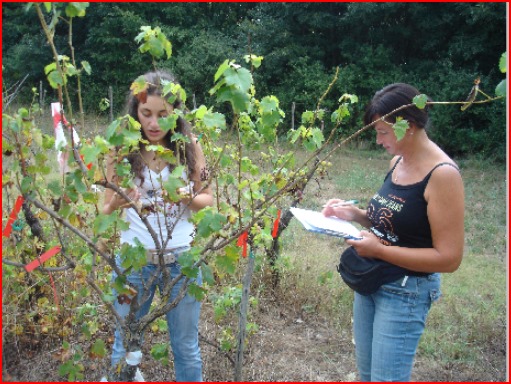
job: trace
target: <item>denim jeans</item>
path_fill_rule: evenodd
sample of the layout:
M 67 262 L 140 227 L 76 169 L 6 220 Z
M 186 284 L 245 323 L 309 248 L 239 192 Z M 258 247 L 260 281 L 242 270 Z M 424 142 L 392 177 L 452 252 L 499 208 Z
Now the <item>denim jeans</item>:
M 365 296 L 355 293 L 353 310 L 354 316 L 353 330 L 354 334 L 357 365 L 361 381 L 410 381 L 412 367 L 419 340 L 424 330 L 427 316 L 432 303 L 440 297 L 440 274 L 436 273 L 425 277 L 409 276 L 384 285 L 374 294 Z
M 176 381 L 195 382 L 202 382 L 202 362 L 198 340 L 198 327 L 200 312 L 200 303 L 194 298 L 187 294 L 176 307 L 169 311 L 166 315 L 171 347 L 173 352 Z M 149 299 L 143 303 L 140 302 L 144 293 L 143 283 L 149 280 L 151 276 L 155 274 L 157 266 L 149 263 L 138 272 L 134 272 L 127 276 L 128 281 L 137 289 L 140 308 L 136 315 L 137 319 L 148 313 L 157 287 L 161 293 L 164 285 L 163 277 L 161 273 L 150 287 L 146 287 L 150 292 Z M 123 343 L 123 338 L 120 327 L 116 328 L 111 360 L 112 365 L 116 365 L 119 360 L 124 357 L 126 353 Z M 115 300 L 115 309 L 123 318 L 129 314 L 130 305 L 126 303 L 122 304 Z M 178 263 L 167 264 L 171 279 L 180 274 L 180 267 Z M 176 297 L 183 283 L 184 277 L 173 287 L 169 303 Z M 201 284 L 203 280 L 200 273 L 194 282 Z M 117 276 L 114 271 L 113 278 Z

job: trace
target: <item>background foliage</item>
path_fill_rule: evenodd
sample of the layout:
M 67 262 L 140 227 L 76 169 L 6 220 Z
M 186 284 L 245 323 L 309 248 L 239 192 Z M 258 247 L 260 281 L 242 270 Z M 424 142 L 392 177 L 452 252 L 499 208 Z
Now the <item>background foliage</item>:
M 325 105 L 326 110 L 346 91 L 360 96 L 359 113 L 355 113 L 348 125 L 354 128 L 360 124 L 361 110 L 377 89 L 396 81 L 410 82 L 435 100 L 463 101 L 476 77 L 481 76 L 481 88 L 491 95 L 502 77 L 497 65 L 500 56 L 506 49 L 506 3 L 213 3 L 114 3 L 100 2 L 89 5 L 88 17 L 76 21 L 74 28 L 74 49 L 94 67 L 95 75 L 84 79 L 85 106 L 88 113 L 98 109 L 100 99 L 108 97 L 108 86 L 114 89 L 114 110 L 121 113 L 130 79 L 151 67 L 151 63 L 141 55 L 132 55 L 136 48 L 134 39 L 141 25 L 160 25 L 173 44 L 172 68 L 189 94 L 194 94 L 197 104 L 207 103 L 208 93 L 216 68 L 227 56 L 239 60 L 249 51 L 264 57 L 263 68 L 255 75 L 261 94 L 275 93 L 286 113 L 286 126 L 291 127 L 291 104 L 296 103 L 296 116 L 305 110 L 314 108 L 314 104 L 331 79 L 337 66 L 341 67 L 340 78 Z M 455 106 L 437 109 L 432 116 L 433 138 L 452 155 L 475 153 L 500 160 L 505 160 L 505 114 L 498 102 L 488 108 L 473 107 L 463 113 Z M 52 61 L 36 23 L 28 22 L 24 3 L 3 3 L 3 36 L 2 53 L 4 81 L 14 83 L 29 73 L 24 98 L 32 97 L 29 89 L 45 79 L 40 64 Z M 66 46 L 66 32 L 62 30 L 61 45 Z

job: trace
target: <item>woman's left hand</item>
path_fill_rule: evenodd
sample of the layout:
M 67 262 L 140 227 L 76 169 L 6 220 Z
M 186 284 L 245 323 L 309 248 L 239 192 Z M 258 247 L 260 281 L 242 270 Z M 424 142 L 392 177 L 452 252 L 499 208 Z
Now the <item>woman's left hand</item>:
M 367 257 L 378 258 L 380 248 L 385 246 L 379 241 L 378 237 L 369 231 L 363 230 L 361 232 L 362 240 L 356 240 L 350 239 L 346 240 L 346 243 L 354 247 L 357 252 L 360 256 Z

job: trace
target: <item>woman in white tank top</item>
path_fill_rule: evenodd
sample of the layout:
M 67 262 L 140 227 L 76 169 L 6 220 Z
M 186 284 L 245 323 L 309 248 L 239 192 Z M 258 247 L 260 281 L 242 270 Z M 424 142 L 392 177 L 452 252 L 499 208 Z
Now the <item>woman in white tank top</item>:
M 140 271 L 133 271 L 127 277 L 127 281 L 138 293 L 139 309 L 135 317 L 139 318 L 148 313 L 157 286 L 161 291 L 166 282 L 164 276 L 171 279 L 180 274 L 180 267 L 176 260 L 179 254 L 189 249 L 194 233 L 194 225 L 188 221 L 192 212 L 213 204 L 212 190 L 206 183 L 208 177 L 206 163 L 200 144 L 191 133 L 189 124 L 181 117 L 177 118 L 175 129 L 165 132 L 161 129 L 159 120 L 173 115 L 175 109 L 181 108 L 181 101 L 178 96 L 171 105 L 162 94 L 163 85 L 169 82 L 177 83 L 171 74 L 155 70 L 144 75 L 146 89 L 135 96 L 131 91 L 128 101 L 128 113 L 141 124 L 141 136 L 149 145 L 141 141 L 138 150 L 129 154 L 123 161 L 130 161 L 134 187 L 124 191 L 137 206 L 146 220 L 142 220 L 136 209 L 127 201 L 111 189 L 105 189 L 103 213 L 108 214 L 120 209 L 125 211 L 129 228 L 121 232 L 121 244 L 136 246 L 142 244 L 146 251 L 147 263 Z M 198 342 L 198 323 L 201 304 L 187 294 L 178 305 L 166 314 L 177 381 L 202 381 L 202 363 Z M 167 198 L 163 185 L 173 171 L 179 172 L 181 168 L 168 162 L 148 145 L 163 147 L 172 151 L 182 167 L 182 178 L 185 185 L 179 192 L 182 198 L 178 203 Z M 122 331 L 119 326 L 115 333 L 111 365 L 117 364 L 126 354 Z M 117 154 L 113 154 L 107 164 L 107 180 L 116 183 Z M 122 317 L 128 316 L 130 308 L 129 300 L 121 300 L 120 295 L 113 305 Z M 184 146 L 170 140 L 175 131 L 190 138 Z M 159 265 L 158 250 L 163 250 L 165 267 L 169 273 L 163 273 Z M 177 296 L 184 279 L 173 287 L 169 302 Z M 201 284 L 200 273 L 195 282 Z M 149 287 L 147 282 L 152 278 L 153 282 Z M 143 295 L 148 299 L 142 302 Z

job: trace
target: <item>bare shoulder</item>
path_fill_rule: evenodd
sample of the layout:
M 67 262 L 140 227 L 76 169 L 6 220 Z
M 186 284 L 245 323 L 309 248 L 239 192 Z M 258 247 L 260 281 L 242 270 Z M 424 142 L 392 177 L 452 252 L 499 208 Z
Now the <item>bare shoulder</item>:
M 452 161 L 445 161 L 438 164 L 434 169 L 432 173 L 426 189 L 425 194 L 427 201 L 432 195 L 439 196 L 443 196 L 448 199 L 457 195 L 461 197 L 464 189 L 462 177 L 459 169 L 456 163 Z

